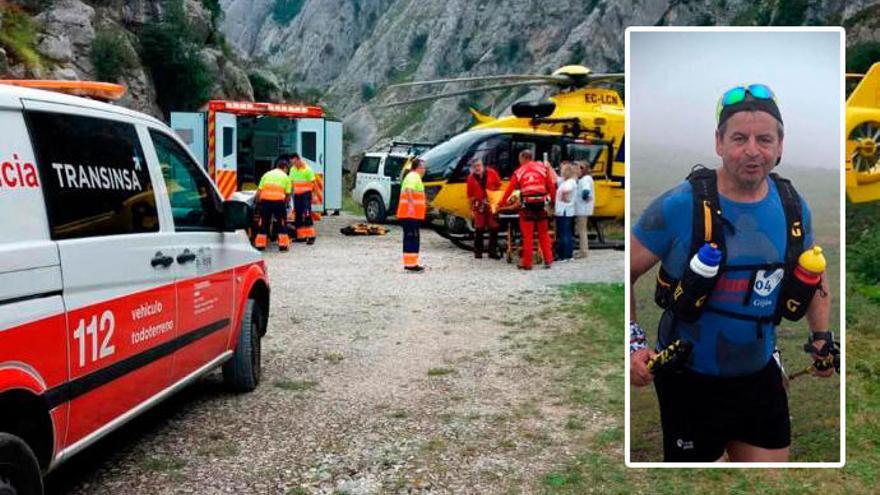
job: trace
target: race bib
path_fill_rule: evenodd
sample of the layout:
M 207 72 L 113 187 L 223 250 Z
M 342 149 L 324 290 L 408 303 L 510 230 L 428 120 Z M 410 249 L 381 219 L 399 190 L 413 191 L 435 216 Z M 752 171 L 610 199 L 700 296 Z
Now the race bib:
M 761 297 L 766 297 L 770 295 L 781 282 L 784 275 L 784 269 L 779 268 L 768 274 L 766 270 L 760 270 L 757 272 L 754 286 L 754 292 Z

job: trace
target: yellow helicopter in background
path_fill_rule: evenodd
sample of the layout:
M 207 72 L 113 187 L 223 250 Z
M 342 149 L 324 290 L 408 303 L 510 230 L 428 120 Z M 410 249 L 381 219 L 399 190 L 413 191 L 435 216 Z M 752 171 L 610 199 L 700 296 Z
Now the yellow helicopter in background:
M 854 203 L 860 203 L 880 200 L 880 63 L 875 63 L 866 74 L 846 74 L 847 82 L 858 84 L 846 100 L 846 151 L 845 180 L 847 196 Z
M 613 87 L 622 83 L 623 73 L 593 73 L 589 68 L 570 64 L 548 75 L 505 75 L 443 79 L 396 84 L 388 88 L 391 92 L 404 88 L 463 83 L 503 82 L 471 88 L 387 103 L 379 108 L 400 106 L 481 92 L 505 90 L 518 87 L 542 85 L 556 88 L 553 95 L 538 101 L 520 101 L 511 106 L 512 116 L 492 117 L 470 108 L 476 123 L 469 129 L 432 148 L 418 157 L 426 163 L 425 188 L 432 210 L 443 219 L 447 236 L 467 236 L 472 214 L 466 191 L 466 180 L 470 172 L 468 162 L 476 157 L 497 170 L 506 187 L 507 181 L 518 165 L 518 153 L 524 149 L 530 149 L 536 158 L 551 164 L 558 171 L 562 160 L 583 160 L 591 164 L 594 181 L 595 209 L 591 222 L 596 234 L 596 242 L 590 242 L 593 248 L 611 247 L 622 248 L 622 242 L 606 241 L 600 227 L 600 221 L 623 219 L 625 206 L 624 117 L 623 99 Z

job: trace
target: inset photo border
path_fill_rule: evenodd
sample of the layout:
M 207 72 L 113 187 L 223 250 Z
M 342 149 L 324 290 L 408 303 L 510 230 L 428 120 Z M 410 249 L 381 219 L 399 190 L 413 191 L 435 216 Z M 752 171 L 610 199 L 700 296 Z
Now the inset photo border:
M 625 462 L 628 467 L 840 468 L 845 464 L 845 252 L 844 247 L 845 33 L 842 27 L 629 27 L 625 34 L 627 188 L 626 215 L 625 420 Z M 839 350 L 839 373 L 815 371 L 813 356 L 803 350 L 812 331 L 831 330 Z M 799 259 L 804 267 L 821 266 L 810 246 L 821 246 L 827 264 L 818 290 L 791 282 L 815 274 L 809 270 L 794 272 L 794 263 L 784 264 L 786 245 L 799 246 L 810 254 L 787 253 L 789 260 Z M 647 358 L 680 340 L 679 357 L 661 365 L 658 359 L 647 372 Z M 694 255 L 698 218 L 705 239 L 723 239 Z M 689 183 L 686 179 L 699 165 L 722 173 L 698 172 Z M 788 312 L 787 317 L 777 326 L 765 319 Z M 791 182 L 763 179 L 769 170 Z M 644 330 L 644 341 L 630 328 L 634 321 Z M 695 216 L 698 199 L 705 206 L 703 215 Z M 795 190 L 801 201 L 782 201 Z M 719 193 L 694 194 L 695 186 Z M 797 224 L 796 205 L 802 206 L 801 224 Z M 663 422 L 658 397 L 658 381 L 663 404 Z M 729 242 L 737 232 L 742 240 Z M 805 301 L 806 312 L 796 310 Z

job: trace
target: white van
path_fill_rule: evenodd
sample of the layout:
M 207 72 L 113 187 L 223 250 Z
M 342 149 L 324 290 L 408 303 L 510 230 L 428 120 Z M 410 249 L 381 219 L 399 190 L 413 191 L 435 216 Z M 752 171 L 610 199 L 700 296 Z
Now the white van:
M 249 223 L 244 203 L 222 201 L 215 186 L 170 127 L 149 116 L 107 104 L 73 96 L 0 84 L 0 437 L 0 493 L 42 494 L 42 475 L 124 423 L 214 368 L 222 367 L 225 380 L 234 390 L 251 391 L 260 380 L 260 341 L 266 330 L 270 291 L 263 259 L 250 245 L 242 229 Z
M 422 154 L 434 145 L 429 143 L 420 143 L 400 142 L 394 141 L 387 152 L 373 152 L 365 153 L 357 169 L 352 197 L 357 204 L 363 206 L 366 220 L 371 223 L 384 223 L 389 215 L 393 215 L 396 210 L 400 192 L 401 173 L 404 165 L 409 158 Z

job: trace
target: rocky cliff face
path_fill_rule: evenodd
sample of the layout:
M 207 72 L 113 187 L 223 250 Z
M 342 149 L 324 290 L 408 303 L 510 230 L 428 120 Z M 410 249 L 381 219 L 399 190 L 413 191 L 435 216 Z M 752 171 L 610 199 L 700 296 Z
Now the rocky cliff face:
M 441 3 L 422 0 L 219 0 L 224 15 L 214 17 L 208 8 L 219 1 L 182 0 L 191 33 L 204 44 L 199 53 L 214 82 L 211 97 L 251 99 L 256 94 L 267 99 L 299 99 L 323 104 L 333 115 L 344 120 L 349 153 L 355 153 L 393 137 L 436 140 L 467 127 L 471 121 L 465 107 L 472 105 L 496 115 L 505 112 L 515 100 L 540 96 L 544 90 L 523 88 L 436 101 L 395 109 L 378 109 L 375 104 L 387 99 L 386 86 L 398 82 L 446 77 L 523 73 L 548 73 L 571 62 L 586 65 L 597 71 L 623 70 L 624 32 L 628 25 L 845 25 L 848 45 L 880 40 L 880 0 L 775 0 L 767 3 L 742 0 L 554 0 L 447 0 Z M 33 43 L 43 64 L 28 65 L 21 54 L 0 49 L 0 77 L 94 78 L 95 72 L 89 51 L 97 35 L 108 30 L 120 33 L 126 53 L 141 54 L 137 32 L 163 18 L 166 0 L 28 0 L 36 34 Z M 137 61 L 125 69 L 119 79 L 131 89 L 122 104 L 158 115 L 157 97 L 150 71 Z M 231 50 L 206 42 L 220 28 Z M 431 91 L 450 91 L 462 86 L 448 85 Z M 428 94 L 428 89 L 413 93 L 413 97 Z
M 239 54 L 272 68 L 286 84 L 316 97 L 345 122 L 350 151 L 359 151 L 391 137 L 435 140 L 469 126 L 468 104 L 499 114 L 517 100 L 540 95 L 542 90 L 513 90 L 492 94 L 454 98 L 397 109 L 377 109 L 373 104 L 384 99 L 383 88 L 396 82 L 458 76 L 521 73 L 547 73 L 571 62 L 586 65 L 597 71 L 620 71 L 624 67 L 624 33 L 626 26 L 683 25 L 848 25 L 850 42 L 880 39 L 875 15 L 865 15 L 877 10 L 878 0 L 778 0 L 772 3 L 737 0 L 688 1 L 684 0 L 557 0 L 551 3 L 537 0 L 448 0 L 444 2 L 409 0 L 220 0 L 226 14 L 222 28 Z M 450 85 L 436 91 L 462 88 Z
M 19 35 L 10 45 L 18 44 L 19 56 L 0 48 L 0 78 L 44 78 L 74 80 L 79 79 L 93 80 L 97 78 L 91 53 L 96 37 L 105 32 L 114 33 L 120 52 L 129 54 L 133 60 L 121 71 L 117 82 L 125 84 L 129 90 L 119 104 L 161 117 L 162 112 L 157 104 L 157 94 L 151 75 L 138 58 L 140 48 L 137 33 L 145 26 L 159 21 L 164 15 L 165 2 L 161 0 L 100 0 L 89 2 L 78 0 L 26 1 L 24 8 L 0 2 L 0 11 L 5 19 L 20 23 L 27 23 L 30 35 Z M 233 59 L 223 54 L 221 50 L 205 46 L 201 50 L 201 57 L 216 84 L 211 90 L 212 97 L 253 99 L 253 92 L 246 74 Z M 217 28 L 211 14 L 199 0 L 184 0 L 183 5 L 186 18 L 194 39 L 205 44 L 209 37 Z M 27 48 L 33 48 L 33 57 L 27 56 Z

